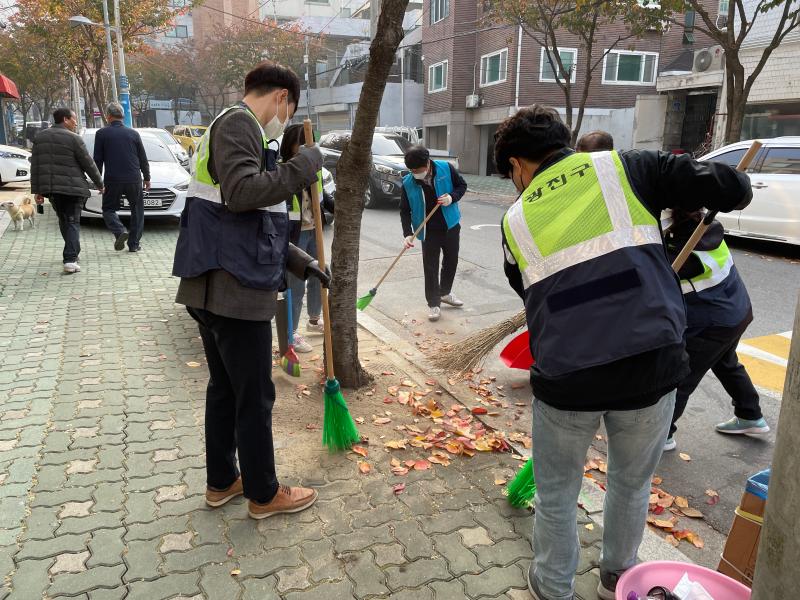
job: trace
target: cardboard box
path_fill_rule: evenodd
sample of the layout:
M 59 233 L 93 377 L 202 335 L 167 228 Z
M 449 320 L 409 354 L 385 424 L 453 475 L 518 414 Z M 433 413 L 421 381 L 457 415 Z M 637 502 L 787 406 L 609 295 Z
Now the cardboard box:
M 752 583 L 757 558 L 757 554 L 767 497 L 770 471 L 765 470 L 749 478 L 740 505 L 736 510 L 736 514 L 718 567 L 719 572 L 750 587 Z

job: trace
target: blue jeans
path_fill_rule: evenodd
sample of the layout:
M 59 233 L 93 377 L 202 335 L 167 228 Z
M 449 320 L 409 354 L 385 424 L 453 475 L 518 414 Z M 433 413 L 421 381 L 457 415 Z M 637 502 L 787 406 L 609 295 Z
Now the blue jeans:
M 635 564 L 646 521 L 652 476 L 660 458 L 671 421 L 676 395 L 673 390 L 651 407 L 627 411 L 581 412 L 561 411 L 534 398 L 533 411 L 533 441 L 534 474 L 537 485 L 533 539 L 533 575 L 542 594 L 554 600 L 570 599 L 573 595 L 575 574 L 579 560 L 579 546 L 576 518 L 577 504 L 583 478 L 586 455 L 603 418 L 608 436 L 608 453 L 607 490 L 604 506 L 603 542 L 600 564 L 601 571 L 616 573 L 626 570 Z
M 308 285 L 307 311 L 310 318 L 318 318 L 321 313 L 321 295 L 319 278 L 312 277 L 305 281 L 287 272 L 288 284 L 292 292 L 292 317 L 295 333 L 299 324 L 306 284 Z M 315 234 L 315 230 L 302 230 L 296 246 L 313 257 L 317 259 L 317 250 Z

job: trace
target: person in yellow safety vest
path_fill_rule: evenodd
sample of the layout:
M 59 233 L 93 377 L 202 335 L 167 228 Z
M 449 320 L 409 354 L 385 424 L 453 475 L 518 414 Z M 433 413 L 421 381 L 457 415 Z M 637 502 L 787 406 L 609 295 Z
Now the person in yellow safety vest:
M 752 306 L 744 283 L 739 274 L 724 238 L 724 227 L 714 220 L 679 273 L 687 309 L 688 327 L 686 337 L 686 349 L 689 356 L 690 374 L 679 383 L 670 432 L 664 447 L 665 452 L 676 449 L 674 434 L 677 430 L 676 422 L 683 414 L 690 396 L 710 369 L 731 397 L 734 408 L 734 417 L 715 426 L 716 431 L 726 434 L 764 434 L 771 431 L 760 409 L 759 396 L 744 366 L 739 362 L 736 351 L 740 339 L 753 318 Z M 672 209 L 665 223 L 665 241 L 671 258 L 676 257 L 702 219 L 703 213 Z
M 676 387 L 689 371 L 684 347 L 685 309 L 679 282 L 666 256 L 658 219 L 665 208 L 736 210 L 748 204 L 753 196 L 747 176 L 722 163 L 698 162 L 689 157 L 651 151 L 576 153 L 569 148 L 571 134 L 554 109 L 533 105 L 505 120 L 495 133 L 495 160 L 499 173 L 511 179 L 521 195 L 503 217 L 501 230 L 507 280 L 524 301 L 534 363 L 530 373 L 533 392 L 533 461 L 537 490 L 535 498 L 534 558 L 528 574 L 529 589 L 536 600 L 566 600 L 574 597 L 574 580 L 579 557 L 576 511 L 587 452 L 603 420 L 608 434 L 608 477 L 598 595 L 604 600 L 614 600 L 618 577 L 635 564 L 646 521 L 652 476 L 661 455 L 675 403 Z
M 297 333 L 303 301 L 307 284 L 308 289 L 307 300 L 308 323 L 306 327 L 307 332 L 324 333 L 324 326 L 321 320 L 321 295 L 319 281 L 313 278 L 306 281 L 289 273 L 287 277 L 287 284 L 291 290 L 293 324 L 294 328 L 293 337 L 295 350 L 299 352 L 310 352 L 314 349 L 305 338 Z M 317 248 L 315 232 L 315 223 L 311 203 L 311 188 L 304 188 L 300 194 L 295 194 L 287 200 L 290 223 L 290 242 L 313 257 L 317 258 Z M 302 124 L 292 124 L 285 130 L 280 147 L 280 157 L 283 162 L 288 162 L 298 154 L 300 147 L 305 144 L 304 128 Z M 334 201 L 323 188 L 321 201 L 323 210 L 334 213 Z M 321 174 L 317 185 L 321 185 Z
M 299 79 L 291 69 L 263 60 L 246 75 L 244 100 L 220 114 L 201 138 L 183 212 L 172 272 L 181 278 L 176 299 L 198 323 L 210 373 L 205 410 L 205 437 L 207 478 L 206 503 L 215 508 L 242 494 L 248 499 L 248 514 L 255 519 L 304 510 L 317 500 L 316 490 L 280 484 L 276 473 L 272 427 L 272 411 L 276 396 L 272 379 L 272 319 L 276 311 L 277 292 L 283 288 L 287 270 L 302 278 L 315 277 L 328 286 L 330 274 L 321 270 L 318 262 L 289 243 L 286 198 L 314 183 L 323 161 L 319 148 L 304 148 L 290 161 L 269 170 L 269 140 L 279 137 L 297 107 L 300 91 Z

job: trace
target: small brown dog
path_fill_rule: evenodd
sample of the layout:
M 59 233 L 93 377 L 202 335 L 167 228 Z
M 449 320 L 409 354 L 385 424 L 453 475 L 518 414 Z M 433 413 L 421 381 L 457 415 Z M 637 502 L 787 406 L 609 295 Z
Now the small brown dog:
M 33 200 L 29 195 L 22 200 L 19 206 L 15 205 L 13 201 L 7 201 L 0 204 L 0 209 L 6 210 L 9 214 L 14 225 L 15 230 L 24 230 L 24 221 L 26 220 L 30 223 L 31 228 L 35 228 L 35 209 L 33 205 Z

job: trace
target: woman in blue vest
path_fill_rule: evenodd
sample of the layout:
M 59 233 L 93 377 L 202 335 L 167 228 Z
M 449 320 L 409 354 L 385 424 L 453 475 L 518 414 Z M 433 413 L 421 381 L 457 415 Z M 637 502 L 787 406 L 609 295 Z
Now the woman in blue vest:
M 694 211 L 704 206 L 723 211 L 739 209 L 751 202 L 752 194 L 747 176 L 722 163 L 696 162 L 690 157 L 650 151 L 575 153 L 569 147 L 571 134 L 554 109 L 536 105 L 523 109 L 500 125 L 495 136 L 495 161 L 499 172 L 512 180 L 520 195 L 503 218 L 504 269 L 510 284 L 524 301 L 535 365 L 530 369 L 533 392 L 533 460 L 537 487 L 533 536 L 534 559 L 528 574 L 529 589 L 536 600 L 571 600 L 574 596 L 574 581 L 579 559 L 576 506 L 583 479 L 586 454 L 603 420 L 608 436 L 608 476 L 598 594 L 603 600 L 613 600 L 619 575 L 636 563 L 647 515 L 652 476 L 660 458 L 675 403 L 676 388 L 689 371 L 684 347 L 685 309 L 679 282 L 667 259 L 658 220 L 663 209 L 679 207 Z
M 305 280 L 287 272 L 287 285 L 291 288 L 294 348 L 299 352 L 310 352 L 314 349 L 305 338 L 297 333 L 304 297 L 306 293 L 306 283 L 308 288 L 307 301 L 307 311 L 309 319 L 306 330 L 322 333 L 324 328 L 321 318 L 321 296 L 319 279 L 313 278 Z M 313 257 L 317 257 L 315 226 L 311 203 L 311 188 L 304 188 L 301 194 L 296 194 L 286 200 L 290 218 L 290 242 Z M 298 154 L 300 149 L 305 143 L 304 126 L 299 123 L 287 127 L 281 141 L 280 151 L 281 161 L 287 163 Z M 327 212 L 334 213 L 334 206 L 333 200 L 323 188 L 322 206 Z
M 441 314 L 441 302 L 459 308 L 464 303 L 451 292 L 457 268 L 460 238 L 460 211 L 458 203 L 466 191 L 466 183 L 454 167 L 445 161 L 431 160 L 429 151 L 421 146 L 414 146 L 405 153 L 405 163 L 411 172 L 404 177 L 401 195 L 400 213 L 405 248 L 414 247 L 413 233 L 424 220 L 426 216 L 438 204 L 439 208 L 417 237 L 422 243 L 422 250 L 426 300 L 429 307 L 429 321 L 437 321 Z
M 740 338 L 753 319 L 751 302 L 743 281 L 739 275 L 724 239 L 724 228 L 718 221 L 714 221 L 679 272 L 687 308 L 686 350 L 689 356 L 690 373 L 678 386 L 674 412 L 670 432 L 663 450 L 670 451 L 676 448 L 674 434 L 677 430 L 676 422 L 683 414 L 690 396 L 710 369 L 731 397 L 734 408 L 734 417 L 715 426 L 718 432 L 728 434 L 763 434 L 771 431 L 760 409 L 759 396 L 744 366 L 739 362 L 736 351 Z M 675 209 L 671 214 L 665 234 L 665 242 L 671 257 L 677 256 L 702 218 L 702 213 Z

